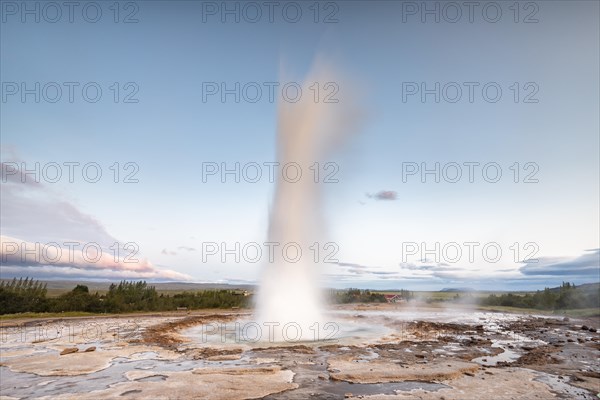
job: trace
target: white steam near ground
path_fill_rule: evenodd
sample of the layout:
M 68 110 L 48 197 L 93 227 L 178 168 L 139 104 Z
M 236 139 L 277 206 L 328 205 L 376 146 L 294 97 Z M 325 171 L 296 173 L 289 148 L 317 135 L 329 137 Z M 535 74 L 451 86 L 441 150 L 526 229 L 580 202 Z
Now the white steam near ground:
M 326 230 L 322 213 L 322 183 L 316 183 L 310 167 L 316 162 L 325 163 L 328 157 L 342 148 L 347 139 L 359 131 L 363 116 L 355 89 L 332 65 L 317 59 L 302 85 L 302 97 L 295 103 L 281 101 L 278 105 L 277 140 L 278 162 L 282 165 L 297 163 L 303 175 L 297 182 L 291 183 L 278 176 L 272 205 L 270 209 L 268 240 L 283 245 L 293 243 L 298 244 L 304 253 L 298 262 L 285 261 L 280 251 L 274 252 L 275 258 L 264 266 L 257 298 L 257 318 L 259 323 L 277 323 L 283 326 L 288 323 L 298 324 L 301 328 L 302 339 L 311 340 L 314 336 L 314 323 L 323 323 L 323 297 L 321 292 L 319 275 L 322 268 L 321 260 L 315 263 L 310 247 L 316 242 L 322 243 Z M 340 89 L 335 97 L 338 101 L 334 103 L 316 101 L 310 88 L 316 81 L 321 85 L 326 82 L 333 82 Z

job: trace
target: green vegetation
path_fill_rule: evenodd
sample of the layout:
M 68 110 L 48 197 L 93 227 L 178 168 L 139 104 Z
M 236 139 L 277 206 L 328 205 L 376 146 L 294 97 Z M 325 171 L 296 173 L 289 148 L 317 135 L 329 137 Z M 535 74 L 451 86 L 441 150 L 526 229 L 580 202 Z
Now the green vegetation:
M 11 314 L 4 314 L 0 315 L 0 321 L 15 319 L 32 318 L 32 319 L 45 318 L 54 318 L 77 317 L 89 317 L 103 314 L 83 312 L 70 312 L 54 313 L 42 312 L 38 313 L 30 312 Z
M 488 297 L 481 300 L 481 305 L 486 306 L 499 306 L 523 308 L 529 308 L 539 310 L 560 310 L 575 309 L 598 308 L 600 304 L 600 289 L 592 291 L 585 291 L 568 282 L 564 282 L 559 288 L 555 289 L 546 288 L 542 291 L 538 291 L 532 294 L 516 295 L 512 293 L 508 293 L 498 296 L 493 294 Z
M 429 304 L 433 303 L 442 302 L 454 301 L 469 302 L 477 302 L 479 298 L 485 297 L 488 294 L 483 292 L 449 291 L 423 291 L 417 293 L 415 297 Z
M 153 282 L 151 285 L 155 287 L 158 294 L 171 295 L 189 292 L 197 292 L 209 290 L 217 290 L 221 289 L 228 290 L 234 289 L 240 291 L 246 290 L 250 292 L 255 290 L 254 285 L 243 284 L 232 286 L 227 284 L 211 283 L 175 282 Z M 47 289 L 46 297 L 57 297 L 71 291 L 77 283 L 88 287 L 90 293 L 94 293 L 98 292 L 101 296 L 107 294 L 110 286 L 113 282 L 99 281 L 80 281 L 76 282 L 67 280 L 52 280 L 50 281 L 42 281 Z M 8 285 L 11 281 L 12 279 L 0 279 L 0 284 L 3 280 Z
M 9 282 L 0 281 L 0 314 L 16 313 L 25 311 L 36 312 L 44 311 L 47 288 L 45 284 L 43 285 L 39 282 L 29 278 L 16 280 L 16 278 Z
M 87 285 L 79 285 L 54 297 L 48 293 L 47 284 L 27 278 L 9 281 L 0 281 L 0 314 L 10 318 L 9 314 L 17 314 L 21 317 L 37 317 L 53 315 L 72 316 L 108 313 L 137 313 L 163 311 L 171 311 L 181 308 L 193 309 L 247 307 L 252 305 L 247 291 L 226 289 L 210 289 L 187 291 L 179 291 L 180 287 L 173 287 L 173 291 L 161 293 L 144 281 L 132 282 L 124 281 L 104 287 L 104 291 L 91 293 Z M 577 286 L 567 282 L 558 287 L 535 292 L 492 292 L 470 291 L 411 292 L 407 290 L 389 291 L 383 292 L 357 289 L 331 290 L 328 296 L 331 302 L 337 304 L 360 303 L 387 303 L 386 296 L 395 295 L 400 299 L 422 301 L 430 304 L 455 303 L 476 305 L 482 309 L 512 312 L 536 312 L 576 316 L 600 315 L 600 284 L 588 284 Z
M 496 292 L 452 290 L 442 291 L 426 291 L 414 292 L 414 295 L 409 297 L 432 305 L 444 303 L 456 303 L 468 305 L 475 305 L 482 309 L 512 312 L 540 312 L 549 314 L 579 316 L 600 315 L 600 284 L 585 284 L 578 286 L 564 281 L 560 287 L 528 292 L 523 291 L 515 292 Z M 397 294 L 389 291 L 380 293 L 389 294 Z
M 244 307 L 248 306 L 248 299 L 244 292 L 233 290 L 207 290 L 199 292 L 189 292 L 179 293 L 172 296 L 157 293 L 155 287 L 149 286 L 144 281 L 132 282 L 123 281 L 118 284 L 111 284 L 106 294 L 90 293 L 88 287 L 84 285 L 77 285 L 73 290 L 53 298 L 46 297 L 46 286 L 36 281 L 23 278 L 9 282 L 0 282 L 0 314 L 29 313 L 49 313 L 75 312 L 98 313 L 112 313 L 150 311 L 168 311 L 183 307 L 190 309 Z
M 385 303 L 386 299 L 384 295 L 380 293 L 374 292 L 368 290 L 352 289 L 345 290 L 333 291 L 330 293 L 330 297 L 333 303 L 341 304 L 354 303 Z

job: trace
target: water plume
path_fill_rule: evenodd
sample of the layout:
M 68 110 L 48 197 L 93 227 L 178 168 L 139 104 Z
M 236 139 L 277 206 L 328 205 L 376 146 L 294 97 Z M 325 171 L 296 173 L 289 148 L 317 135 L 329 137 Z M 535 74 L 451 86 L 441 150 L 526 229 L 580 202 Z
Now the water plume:
M 278 161 L 281 167 L 298 164 L 299 168 L 288 168 L 286 180 L 278 173 L 273 201 L 270 210 L 268 234 L 268 241 L 280 244 L 274 253 L 274 258 L 264 267 L 256 304 L 258 323 L 279 323 L 274 331 L 274 340 L 281 341 L 291 337 L 303 340 L 320 339 L 323 326 L 323 305 L 319 274 L 323 259 L 323 243 L 326 231 L 322 213 L 323 165 L 360 126 L 361 111 L 357 104 L 355 90 L 330 63 L 317 59 L 302 85 L 302 97 L 296 102 L 281 100 L 278 105 L 277 142 Z M 282 250 L 286 244 L 291 244 L 288 259 L 283 256 Z M 289 261 L 296 257 L 295 250 L 299 247 L 303 253 L 297 262 Z M 287 333 L 282 331 L 286 324 L 295 325 Z M 319 163 L 320 174 L 316 180 L 315 163 Z M 333 93 L 337 87 L 337 94 L 327 98 L 330 102 L 325 102 L 325 95 Z M 315 261 L 315 242 L 320 249 Z M 320 88 L 316 99 L 315 82 Z M 296 174 L 300 170 L 302 175 L 296 182 Z M 328 184 L 333 190 L 335 185 Z

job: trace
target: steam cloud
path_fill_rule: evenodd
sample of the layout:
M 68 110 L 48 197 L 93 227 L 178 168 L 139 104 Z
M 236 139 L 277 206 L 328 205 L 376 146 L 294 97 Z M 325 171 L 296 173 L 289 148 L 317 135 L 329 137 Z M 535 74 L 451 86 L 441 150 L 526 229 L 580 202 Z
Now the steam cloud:
M 281 252 L 276 251 L 274 262 L 265 266 L 257 299 L 257 318 L 263 322 L 275 322 L 283 326 L 287 323 L 295 323 L 301 327 L 301 339 L 312 340 L 315 334 L 310 327 L 323 322 L 322 309 L 322 298 L 318 277 L 321 269 L 308 248 L 322 237 L 325 227 L 321 213 L 321 183 L 316 183 L 309 167 L 316 162 L 322 163 L 359 129 L 362 114 L 349 85 L 331 65 L 317 60 L 302 86 L 303 97 L 296 103 L 280 101 L 278 105 L 278 125 L 277 130 L 278 160 L 281 164 L 298 163 L 303 174 L 301 179 L 294 183 L 279 178 L 276 182 L 276 187 L 270 214 L 268 241 L 284 244 L 297 243 L 304 253 L 297 263 L 284 260 Z M 335 82 L 340 89 L 337 95 L 338 103 L 316 102 L 309 87 L 314 83 Z

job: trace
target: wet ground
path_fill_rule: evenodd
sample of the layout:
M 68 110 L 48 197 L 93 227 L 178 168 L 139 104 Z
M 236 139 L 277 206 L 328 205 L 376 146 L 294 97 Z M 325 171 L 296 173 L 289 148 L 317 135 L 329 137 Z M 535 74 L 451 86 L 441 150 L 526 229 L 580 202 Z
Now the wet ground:
M 185 399 L 189 398 L 226 399 L 264 398 L 269 399 L 328 399 L 351 398 L 384 399 L 549 399 L 595 399 L 600 391 L 600 336 L 597 331 L 599 319 L 580 320 L 458 309 L 362 306 L 332 309 L 327 315 L 329 325 L 314 325 L 315 341 L 293 341 L 295 327 L 289 330 L 288 342 L 271 343 L 263 328 L 260 336 L 249 312 L 201 312 L 189 314 L 38 320 L 3 322 L 0 331 L 0 394 L 2 399 L 22 398 L 123 399 Z

